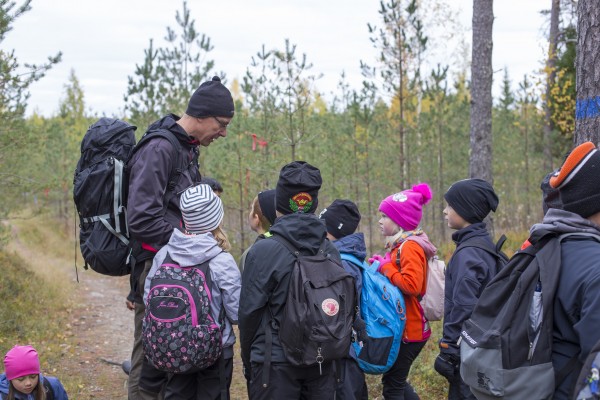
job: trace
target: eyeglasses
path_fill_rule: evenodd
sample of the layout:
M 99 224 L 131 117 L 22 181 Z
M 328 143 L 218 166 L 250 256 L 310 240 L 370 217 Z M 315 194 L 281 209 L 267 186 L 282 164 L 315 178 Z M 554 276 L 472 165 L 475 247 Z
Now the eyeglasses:
M 212 116 L 218 123 L 222 129 L 227 129 L 229 122 L 224 122 L 222 121 L 218 118 L 214 116 Z

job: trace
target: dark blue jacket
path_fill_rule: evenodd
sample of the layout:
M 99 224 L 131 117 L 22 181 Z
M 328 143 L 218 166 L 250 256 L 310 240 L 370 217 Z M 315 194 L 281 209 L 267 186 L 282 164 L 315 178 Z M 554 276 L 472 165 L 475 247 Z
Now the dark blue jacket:
M 40 381 L 38 387 L 44 383 L 41 383 L 45 380 L 49 383 L 54 395 L 54 400 L 68 400 L 68 396 L 62 384 L 57 378 L 53 377 L 47 377 L 40 374 Z M 8 395 L 9 387 L 9 381 L 6 377 L 6 374 L 2 373 L 4 374 L 0 374 L 0 398 L 4 399 Z M 17 400 L 33 400 L 34 398 L 33 394 L 26 395 L 17 392 L 16 397 Z
M 496 260 L 494 256 L 482 249 L 474 247 L 464 247 L 453 254 L 448 264 L 446 271 L 445 289 L 444 320 L 442 343 L 447 344 L 449 348 L 442 350 L 458 357 L 461 351 L 457 344 L 463 324 L 471 315 L 474 307 L 478 300 L 484 288 L 497 273 Z M 486 228 L 485 222 L 470 225 L 453 233 L 452 238 L 457 247 L 477 237 L 482 238 L 490 243 L 490 249 L 495 247 Z
M 248 251 L 242 276 L 242 284 L 238 317 L 241 353 L 244 364 L 248 366 L 252 363 L 263 363 L 265 354 L 265 336 L 266 324 L 273 318 L 280 327 L 289 285 L 291 272 L 296 258 L 285 245 L 272 238 L 265 238 L 257 241 Z M 314 214 L 291 214 L 277 218 L 270 231 L 274 235 L 281 235 L 295 245 L 300 254 L 315 255 L 326 238 L 326 227 Z M 271 358 L 272 362 L 283 363 L 287 362 L 279 340 L 278 331 L 273 331 Z M 340 262 L 339 254 L 334 245 L 328 241 L 324 251 Z

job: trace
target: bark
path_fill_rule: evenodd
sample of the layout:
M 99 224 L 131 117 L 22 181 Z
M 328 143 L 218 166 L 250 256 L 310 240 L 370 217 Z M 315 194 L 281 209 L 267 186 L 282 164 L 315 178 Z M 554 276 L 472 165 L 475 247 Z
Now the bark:
M 576 64 L 576 119 L 574 139 L 575 146 L 589 140 L 598 145 L 600 136 L 600 3 L 596 0 L 578 0 L 578 34 Z
M 493 19 L 493 0 L 473 0 L 473 34 L 471 80 L 470 158 L 469 170 L 471 178 L 480 178 L 492 183 L 492 73 L 492 51 L 493 43 L 492 39 Z
M 556 79 L 556 71 L 558 35 L 559 28 L 560 0 L 552 0 L 550 23 L 549 42 L 548 58 L 546 63 L 548 77 L 546 84 L 546 92 L 544 106 L 544 110 L 545 114 L 544 118 L 543 141 L 543 167 L 544 171 L 549 171 L 553 169 L 552 156 L 552 132 L 554 128 L 549 103 L 551 95 L 551 91 Z

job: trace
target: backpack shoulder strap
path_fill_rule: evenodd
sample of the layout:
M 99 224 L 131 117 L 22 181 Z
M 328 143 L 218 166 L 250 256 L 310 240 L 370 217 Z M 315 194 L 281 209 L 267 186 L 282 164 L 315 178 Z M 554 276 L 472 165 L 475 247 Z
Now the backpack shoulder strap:
M 172 147 L 175 162 L 172 165 L 171 171 L 169 175 L 169 180 L 163 201 L 163 212 L 166 212 L 167 207 L 172 197 L 176 194 L 175 189 L 180 176 L 183 172 L 184 168 L 183 161 L 184 160 L 183 153 L 183 146 L 173 133 L 165 129 L 158 129 L 154 130 L 150 130 L 144 134 L 135 147 L 134 152 L 141 148 L 144 144 L 153 139 L 159 137 L 168 140 Z
M 497 258 L 501 257 L 501 249 L 507 239 L 504 233 L 497 242 L 494 247 L 490 246 L 489 242 L 479 237 L 472 238 L 458 245 L 454 253 L 455 254 L 460 250 L 464 248 L 471 247 L 478 248 L 487 252 Z
M 352 254 L 343 252 L 340 252 L 340 255 L 341 259 L 350 262 L 355 265 L 361 268 L 361 269 L 365 269 L 364 262 L 364 261 L 359 260 L 357 257 Z

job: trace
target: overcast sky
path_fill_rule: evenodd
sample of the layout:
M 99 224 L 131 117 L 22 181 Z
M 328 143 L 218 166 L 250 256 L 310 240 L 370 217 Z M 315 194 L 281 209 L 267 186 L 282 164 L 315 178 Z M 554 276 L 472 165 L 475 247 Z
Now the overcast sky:
M 50 117 L 56 112 L 72 69 L 84 88 L 86 107 L 94 113 L 121 116 L 128 76 L 133 76 L 136 64 L 141 64 L 150 39 L 154 39 L 155 46 L 162 46 L 167 27 L 176 28 L 175 13 L 183 8 L 180 0 L 32 0 L 32 10 L 17 19 L 2 46 L 3 51 L 13 49 L 20 62 L 39 63 L 59 51 L 63 51 L 63 61 L 31 87 L 28 115 L 35 111 Z M 367 23 L 380 25 L 379 0 L 223 0 L 219 1 L 189 0 L 188 4 L 197 30 L 210 38 L 215 49 L 208 56 L 214 60 L 216 69 L 226 72 L 229 81 L 242 78 L 252 58 L 262 47 L 284 49 L 285 38 L 297 46 L 297 55 L 306 54 L 315 74 L 324 74 L 316 84 L 326 98 L 335 90 L 343 70 L 353 88 L 359 89 L 362 79 L 359 66 L 360 60 L 373 64 L 377 54 L 370 43 Z M 495 19 L 493 64 L 495 72 L 495 94 L 502 77 L 502 69 L 507 67 L 515 88 L 524 75 L 540 69 L 544 55 L 546 22 L 539 12 L 551 4 L 546 0 L 499 0 L 494 2 Z M 453 24 L 437 30 L 430 40 L 432 51 L 431 62 L 455 63 L 459 59 L 456 39 L 448 39 L 445 34 L 457 27 Z M 455 22 L 465 27 L 464 37 L 470 44 L 472 0 L 437 0 L 458 15 Z

